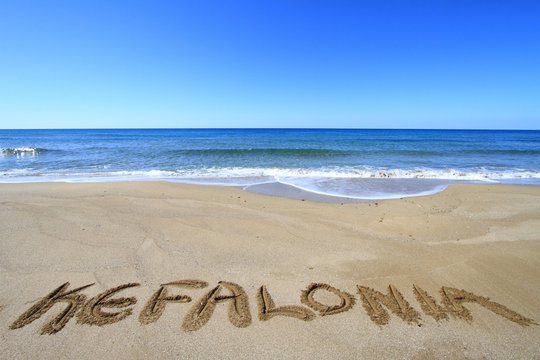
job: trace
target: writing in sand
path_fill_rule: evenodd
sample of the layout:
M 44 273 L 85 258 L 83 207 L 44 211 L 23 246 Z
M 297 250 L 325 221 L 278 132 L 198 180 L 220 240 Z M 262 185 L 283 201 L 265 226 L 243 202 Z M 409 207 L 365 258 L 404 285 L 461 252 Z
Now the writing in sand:
M 95 284 L 89 284 L 72 289 L 67 281 L 38 301 L 11 324 L 10 329 L 22 328 L 38 319 L 59 302 L 67 306 L 53 319 L 45 324 L 41 329 L 41 334 L 56 334 L 75 316 L 79 324 L 95 325 L 102 326 L 119 322 L 133 314 L 133 306 L 138 302 L 136 297 L 122 297 L 121 292 L 128 292 L 130 288 L 139 287 L 139 283 L 127 283 L 107 290 L 89 299 L 81 292 Z M 324 283 L 312 283 L 300 292 L 300 300 L 303 305 L 276 305 L 273 300 L 267 287 L 263 285 L 258 290 L 256 295 L 259 321 L 267 321 L 276 316 L 289 317 L 309 322 L 318 316 L 329 316 L 347 311 L 355 305 L 356 299 L 352 294 Z M 527 318 L 508 308 L 485 297 L 463 290 L 444 286 L 440 288 L 440 302 L 417 285 L 412 285 L 412 291 L 423 313 L 437 321 L 447 320 L 451 317 L 471 322 L 473 318 L 470 311 L 463 303 L 475 303 L 508 320 L 523 326 L 535 324 L 534 320 Z M 241 328 L 249 326 L 252 320 L 247 292 L 239 285 L 232 282 L 220 281 L 217 285 L 205 291 L 193 304 L 183 319 L 182 328 L 187 331 L 195 331 L 201 329 L 211 318 L 218 304 L 227 303 L 228 318 L 232 325 Z M 367 314 L 372 321 L 381 326 L 388 324 L 391 312 L 407 323 L 421 325 L 422 318 L 419 311 L 412 307 L 395 286 L 389 285 L 385 293 L 366 286 L 356 285 L 356 292 Z M 192 303 L 192 297 L 184 294 L 209 287 L 207 282 L 200 280 L 179 280 L 162 284 L 150 297 L 139 314 L 138 321 L 143 325 L 156 322 L 164 313 L 168 303 Z M 322 302 L 319 292 L 333 293 L 336 300 L 333 304 Z

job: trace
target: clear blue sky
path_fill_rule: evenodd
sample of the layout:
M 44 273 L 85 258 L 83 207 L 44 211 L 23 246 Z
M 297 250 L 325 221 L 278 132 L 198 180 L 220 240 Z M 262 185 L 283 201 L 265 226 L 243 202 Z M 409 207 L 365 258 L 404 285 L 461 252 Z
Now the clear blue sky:
M 357 128 L 475 128 L 540 129 L 540 1 L 458 1 L 230 1 L 46 1 L 0 0 L 0 128 L 185 127 L 334 127 Z

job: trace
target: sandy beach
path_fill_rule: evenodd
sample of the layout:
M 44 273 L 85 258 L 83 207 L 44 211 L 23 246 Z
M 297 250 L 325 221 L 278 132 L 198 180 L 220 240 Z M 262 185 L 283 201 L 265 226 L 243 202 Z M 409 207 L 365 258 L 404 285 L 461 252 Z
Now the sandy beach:
M 0 358 L 85 359 L 107 358 L 136 359 L 254 359 L 361 359 L 540 359 L 540 187 L 530 186 L 459 184 L 434 195 L 364 203 L 321 203 L 256 194 L 231 187 L 219 187 L 160 182 L 114 182 L 108 183 L 56 183 L 0 184 Z

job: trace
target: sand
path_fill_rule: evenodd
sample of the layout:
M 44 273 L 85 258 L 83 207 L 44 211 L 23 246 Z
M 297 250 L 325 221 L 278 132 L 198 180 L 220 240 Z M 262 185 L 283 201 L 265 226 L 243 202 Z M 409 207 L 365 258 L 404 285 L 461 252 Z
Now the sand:
M 500 185 L 453 185 L 436 195 L 363 203 L 319 203 L 255 194 L 235 188 L 190 185 L 161 182 L 130 182 L 122 183 L 60 183 L 0 184 L 0 358 L 143 359 L 177 358 L 182 359 L 325 359 L 394 358 L 407 359 L 540 359 L 540 187 Z

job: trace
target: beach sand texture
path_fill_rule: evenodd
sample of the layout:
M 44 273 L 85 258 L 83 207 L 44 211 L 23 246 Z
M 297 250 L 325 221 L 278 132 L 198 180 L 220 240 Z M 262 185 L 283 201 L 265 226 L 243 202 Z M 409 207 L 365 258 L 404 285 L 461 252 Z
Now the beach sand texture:
M 253 194 L 236 188 L 191 185 L 162 182 L 125 182 L 121 183 L 49 183 L 0 184 L 0 358 L 85 359 L 113 358 L 246 359 L 335 359 L 383 358 L 394 359 L 540 359 L 540 239 L 540 187 L 501 185 L 454 185 L 435 195 L 356 204 L 320 203 Z

